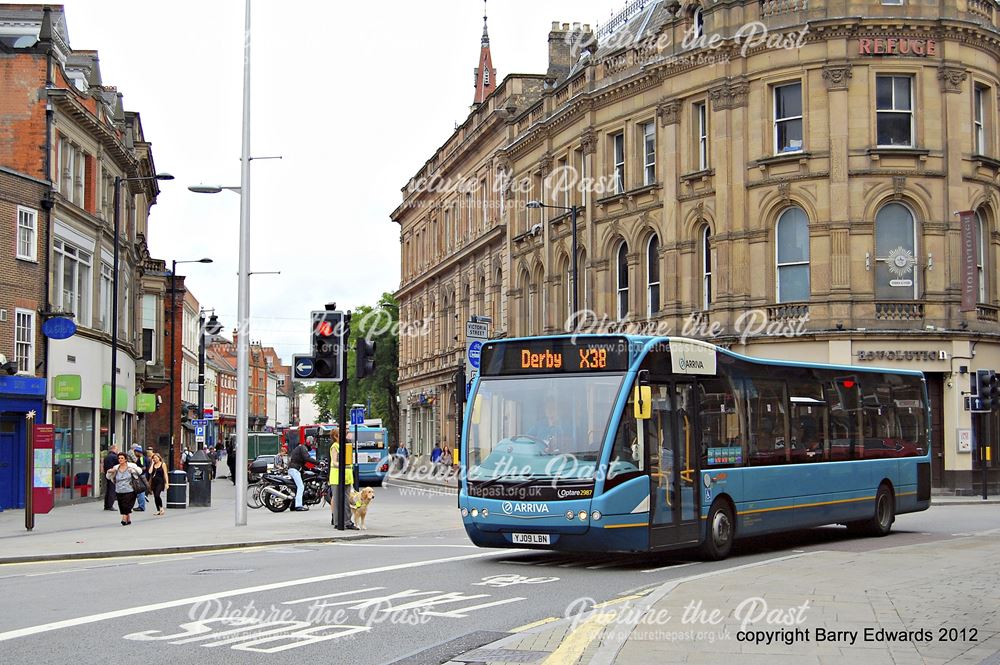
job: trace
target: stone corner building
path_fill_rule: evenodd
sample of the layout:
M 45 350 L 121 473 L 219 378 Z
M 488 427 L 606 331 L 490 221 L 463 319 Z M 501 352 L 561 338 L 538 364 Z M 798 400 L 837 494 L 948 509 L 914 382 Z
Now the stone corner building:
M 999 4 L 991 0 L 793 0 L 665 1 L 631 4 L 588 40 L 588 26 L 553 24 L 546 75 L 505 77 L 417 173 L 392 217 L 400 224 L 402 251 L 400 384 L 403 438 L 417 454 L 456 437 L 452 374 L 462 359 L 464 324 L 470 314 L 491 315 L 497 335 L 536 335 L 566 330 L 572 299 L 569 219 L 561 209 L 527 209 L 529 200 L 579 208 L 579 308 L 626 327 L 706 337 L 747 355 L 924 370 L 932 405 L 933 478 L 936 486 L 968 491 L 980 482 L 970 453 L 957 450 L 958 431 L 981 432 L 984 418 L 964 411 L 963 397 L 977 368 L 1000 369 L 998 265 L 1000 254 Z M 956 211 L 974 212 L 974 308 L 962 308 L 961 227 Z M 482 188 L 433 187 L 454 181 L 482 183 Z

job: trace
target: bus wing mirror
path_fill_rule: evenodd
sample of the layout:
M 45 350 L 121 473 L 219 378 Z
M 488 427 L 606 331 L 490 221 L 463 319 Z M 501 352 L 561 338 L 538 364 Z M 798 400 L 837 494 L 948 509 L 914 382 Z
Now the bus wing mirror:
M 480 422 L 481 416 L 481 397 L 478 393 L 474 399 L 472 408 L 471 417 L 471 423 L 477 426 Z
M 635 387 L 633 397 L 634 411 L 634 415 L 637 420 L 643 420 L 650 419 L 652 414 L 652 392 L 650 386 L 639 385 Z

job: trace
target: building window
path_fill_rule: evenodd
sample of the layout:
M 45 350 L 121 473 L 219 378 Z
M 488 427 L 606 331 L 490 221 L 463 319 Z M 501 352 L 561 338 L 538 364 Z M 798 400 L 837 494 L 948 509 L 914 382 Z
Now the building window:
M 643 161 L 644 169 L 644 185 L 648 186 L 656 183 L 656 169 L 655 165 L 656 157 L 656 147 L 655 124 L 653 121 L 642 125 L 642 131 L 644 151 L 644 157 Z
M 805 301 L 810 297 L 809 237 L 808 218 L 802 209 L 795 207 L 784 211 L 777 222 L 776 231 L 777 299 L 779 303 Z
M 31 209 L 17 206 L 17 235 L 16 258 L 31 261 L 37 261 L 37 211 Z
M 559 193 L 559 189 L 562 188 L 562 198 L 561 205 L 567 208 L 571 206 L 570 195 L 570 185 L 571 179 L 568 171 L 569 167 L 567 158 L 562 158 L 558 161 L 558 165 L 552 185 L 553 195 L 555 196 Z
M 916 241 L 914 217 L 909 208 L 899 203 L 889 203 L 880 209 L 876 215 L 875 222 L 876 252 L 876 298 L 883 300 L 916 300 L 918 286 L 916 276 Z
M 122 291 L 119 312 L 120 319 L 119 326 L 119 337 L 128 341 L 131 327 L 130 291 L 128 279 L 126 276 L 122 281 Z M 201 334 L 200 328 L 198 333 Z
M 702 7 L 699 7 L 695 9 L 693 16 L 693 20 L 694 34 L 696 38 L 701 38 L 704 34 L 704 15 Z
M 57 237 L 54 241 L 54 258 L 52 270 L 55 305 L 60 311 L 71 313 L 75 315 L 78 325 L 90 326 L 91 271 L 92 254 L 68 243 Z
M 624 133 L 617 133 L 612 138 L 614 172 L 615 194 L 621 194 L 625 192 L 625 160 Z
M 876 76 L 877 145 L 887 147 L 913 147 L 913 125 L 912 76 Z
M 111 333 L 112 311 L 112 298 L 113 270 L 112 265 L 102 261 L 101 266 L 101 272 L 99 286 L 99 329 L 104 332 Z
M 616 287 L 617 299 L 617 315 L 619 320 L 623 320 L 627 317 L 629 310 L 629 275 L 627 255 L 628 251 L 627 245 L 623 242 L 619 248 L 617 256 L 617 283 Z
M 711 251 L 710 230 L 707 225 L 702 229 L 701 240 L 701 262 L 703 270 L 702 287 L 702 305 L 705 310 L 710 308 L 712 301 L 712 266 Z
M 774 130 L 775 150 L 776 154 L 801 151 L 803 147 L 803 134 L 802 89 L 801 83 L 798 82 L 774 87 Z
M 986 116 L 987 96 L 988 88 L 977 84 L 974 89 L 974 149 L 977 154 L 983 155 L 987 154 L 986 129 L 985 120 Z
M 658 313 L 660 309 L 660 295 L 659 252 L 658 239 L 655 234 L 648 240 L 646 268 L 647 276 L 647 316 L 652 316 Z
M 986 264 L 988 236 L 988 228 L 987 217 L 981 209 L 976 212 L 977 221 L 976 228 L 977 235 L 976 242 L 977 257 L 976 261 L 978 281 L 978 303 L 988 303 L 988 285 L 986 277 Z
M 709 168 L 708 140 L 708 127 L 707 102 L 701 102 L 694 105 L 694 114 L 696 126 L 697 150 L 697 169 L 701 171 Z
M 14 354 L 18 373 L 34 374 L 34 314 L 31 310 L 15 309 L 15 345 Z

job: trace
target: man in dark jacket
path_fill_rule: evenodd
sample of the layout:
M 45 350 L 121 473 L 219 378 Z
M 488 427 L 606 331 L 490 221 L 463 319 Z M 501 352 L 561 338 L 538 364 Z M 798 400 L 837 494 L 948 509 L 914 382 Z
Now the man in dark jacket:
M 227 464 L 231 481 L 235 486 L 236 482 L 235 474 L 236 472 L 236 452 L 234 442 L 231 441 L 226 444 L 226 450 Z
M 289 474 L 296 486 L 295 503 L 292 510 L 297 511 L 305 511 L 309 508 L 303 505 L 303 499 L 304 485 L 302 479 L 301 472 L 308 464 L 312 464 L 312 459 L 310 455 L 310 451 L 314 441 L 313 436 L 307 436 L 305 444 L 298 445 L 292 452 L 289 459 Z
M 118 465 L 118 452 L 117 445 L 112 443 L 109 448 L 108 454 L 103 461 L 103 468 L 104 472 L 103 477 L 106 477 L 107 472 Z M 116 494 L 113 482 L 105 481 L 104 510 L 115 510 L 114 506 L 116 499 Z

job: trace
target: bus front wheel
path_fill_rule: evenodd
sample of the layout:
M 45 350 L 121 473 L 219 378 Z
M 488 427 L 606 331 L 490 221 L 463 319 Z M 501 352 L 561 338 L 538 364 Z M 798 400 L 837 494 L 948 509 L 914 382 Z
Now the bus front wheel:
M 890 531 L 895 518 L 894 496 L 888 485 L 883 483 L 878 489 L 875 499 L 875 510 L 873 516 L 867 520 L 847 525 L 851 531 L 871 536 L 880 537 L 888 535 Z
M 712 504 L 707 521 L 707 532 L 701 548 L 703 556 L 710 560 L 720 560 L 726 558 L 731 550 L 735 533 L 735 521 L 729 504 L 723 500 L 717 500 Z

